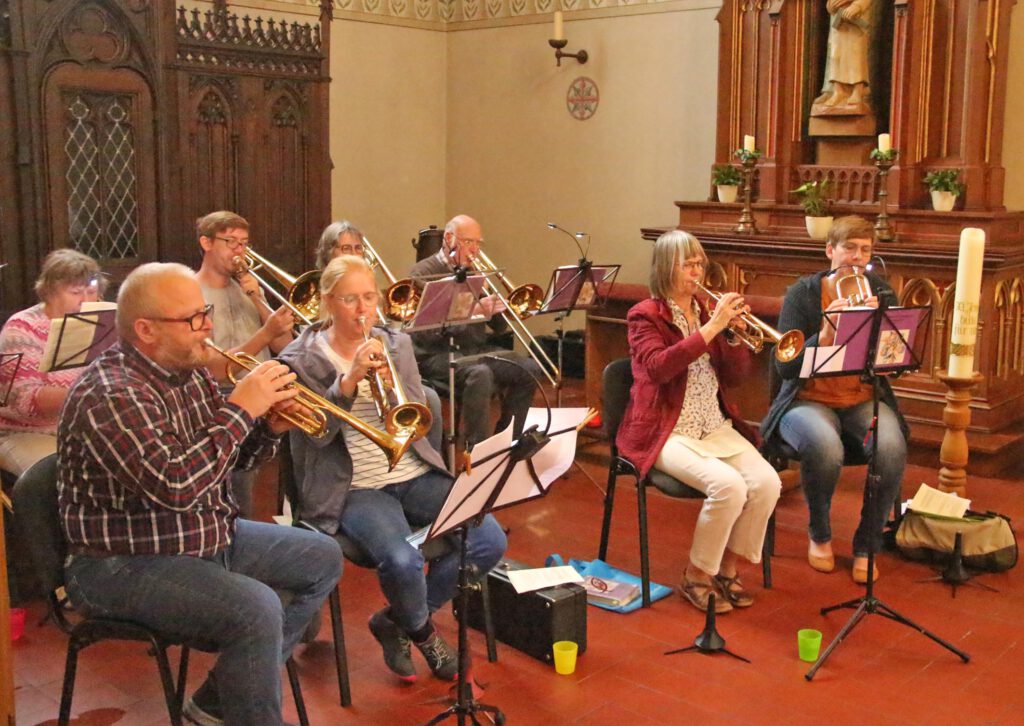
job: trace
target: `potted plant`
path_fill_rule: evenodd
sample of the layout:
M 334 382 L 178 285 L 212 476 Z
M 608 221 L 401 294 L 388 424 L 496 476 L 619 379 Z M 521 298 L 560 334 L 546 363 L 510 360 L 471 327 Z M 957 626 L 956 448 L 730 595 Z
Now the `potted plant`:
M 805 213 L 805 223 L 809 236 L 813 239 L 825 239 L 832 224 L 834 218 L 828 214 L 830 202 L 826 195 L 826 191 L 829 185 L 829 180 L 822 181 L 808 181 L 790 192 L 796 196 Z
M 925 176 L 923 181 L 929 188 L 931 195 L 933 208 L 937 211 L 951 211 L 955 205 L 956 199 L 963 192 L 965 187 L 959 180 L 960 169 L 943 169 L 930 172 Z
M 716 187 L 719 202 L 730 203 L 735 202 L 737 195 L 739 185 L 741 181 L 741 175 L 739 169 L 732 165 L 727 164 L 723 165 L 716 165 L 713 169 L 713 182 Z

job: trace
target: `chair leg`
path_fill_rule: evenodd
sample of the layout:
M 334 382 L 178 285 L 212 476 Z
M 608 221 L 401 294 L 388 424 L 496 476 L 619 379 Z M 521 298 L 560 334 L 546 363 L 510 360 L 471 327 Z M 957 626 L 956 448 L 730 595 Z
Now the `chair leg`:
M 179 712 L 183 706 L 185 698 L 190 651 L 188 646 L 182 645 L 180 654 L 176 693 L 176 701 Z
M 66 663 L 58 720 L 58 726 L 65 726 L 69 724 L 77 666 L 77 657 L 80 647 L 78 642 L 73 636 L 69 641 L 66 659 Z
M 646 608 L 651 606 L 648 540 L 648 529 L 646 499 L 646 484 L 642 481 L 637 481 L 639 529 L 642 591 L 642 606 Z
M 485 574 L 479 581 L 487 649 L 488 662 L 494 663 L 498 661 L 496 647 L 494 626 L 488 582 L 489 575 Z
M 181 704 L 178 700 L 177 692 L 171 671 L 170 665 L 167 655 L 167 649 L 165 645 L 157 642 L 154 638 L 151 642 L 154 656 L 156 660 L 168 710 L 170 723 L 174 726 L 181 726 L 182 722 Z
M 764 589 L 772 589 L 771 561 L 774 551 L 776 516 L 774 511 L 767 524 L 762 550 L 762 566 Z
M 607 556 L 608 543 L 610 532 L 610 526 L 614 501 L 614 492 L 618 473 L 614 470 L 616 465 L 614 457 L 610 466 L 605 496 L 604 509 L 600 542 L 598 555 L 598 559 L 606 560 Z
M 292 691 L 299 720 L 300 726 L 309 726 L 308 716 L 295 663 L 292 657 L 289 657 L 285 663 L 287 674 Z
M 336 667 L 341 707 L 347 707 L 352 704 L 345 642 L 339 590 L 336 586 L 332 591 L 328 599 L 331 617 Z

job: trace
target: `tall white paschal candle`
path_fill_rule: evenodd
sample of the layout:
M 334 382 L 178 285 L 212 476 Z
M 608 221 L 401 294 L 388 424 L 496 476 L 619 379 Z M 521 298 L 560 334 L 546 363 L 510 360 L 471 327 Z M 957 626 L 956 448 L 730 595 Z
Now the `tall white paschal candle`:
M 754 136 L 749 135 L 745 135 L 743 147 L 745 151 L 750 152 L 755 152 L 755 140 Z
M 883 133 L 878 135 L 878 150 L 886 153 L 891 150 L 891 138 L 889 133 Z
M 560 10 L 554 12 L 554 21 L 553 40 L 561 40 L 565 38 L 564 33 L 563 14 Z
M 980 292 L 985 242 L 985 234 L 983 230 L 975 228 L 965 228 L 961 232 L 950 344 L 950 353 L 948 365 L 948 376 L 969 379 L 973 373 L 975 347 L 978 325 Z

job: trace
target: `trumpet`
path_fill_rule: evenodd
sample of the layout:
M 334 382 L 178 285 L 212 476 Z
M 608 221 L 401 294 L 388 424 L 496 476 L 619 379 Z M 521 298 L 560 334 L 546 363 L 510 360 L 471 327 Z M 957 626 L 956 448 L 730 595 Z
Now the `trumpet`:
M 489 273 L 484 279 L 485 290 L 497 297 L 508 308 L 502 314 L 515 336 L 539 366 L 547 379 L 554 387 L 558 388 L 561 376 L 558 366 L 552 361 L 526 326 L 524 321 L 542 307 L 544 294 L 540 286 L 531 283 L 515 287 L 482 250 L 470 257 L 470 264 L 477 272 L 492 273 L 505 288 L 506 296 L 491 282 Z
M 397 374 L 397 370 L 383 340 L 381 342 L 383 363 L 391 372 L 391 383 L 387 381 L 378 368 L 373 369 L 368 381 L 377 412 L 384 422 L 386 430 L 393 435 L 410 431 L 414 442 L 427 434 L 432 424 L 432 414 L 425 404 L 413 401 L 409 401 L 403 386 Z M 366 317 L 360 316 L 359 321 L 363 334 L 364 340 L 369 341 L 371 337 L 366 330 Z M 396 403 L 391 406 L 388 396 L 389 391 L 394 391 Z
M 865 273 L 867 268 L 851 265 L 843 265 L 830 272 L 826 275 L 829 279 L 837 298 L 847 298 L 851 306 L 857 306 L 861 305 L 874 294 L 871 290 L 870 285 Z
M 289 387 L 297 389 L 299 393 L 293 400 L 305 408 L 308 413 L 300 411 L 273 411 L 272 415 L 281 417 L 314 438 L 321 438 L 326 434 L 328 413 L 340 419 L 379 447 L 389 462 L 389 471 L 393 470 L 415 439 L 412 430 L 402 430 L 395 433 L 384 432 L 366 423 L 353 414 L 327 400 L 301 384 L 292 382 Z M 205 339 L 204 344 L 225 358 L 240 369 L 251 371 L 261 362 L 247 353 L 231 353 L 219 347 L 210 339 Z M 238 383 L 234 371 L 229 365 L 227 374 L 232 383 Z
M 741 330 L 731 325 L 727 329 L 732 335 L 734 340 L 745 345 L 755 353 L 759 353 L 763 349 L 766 339 L 775 345 L 775 357 L 781 362 L 789 362 L 796 358 L 801 352 L 804 346 L 804 335 L 800 330 L 794 329 L 783 334 L 770 326 L 756 316 L 750 313 L 744 313 L 736 317 L 746 325 L 746 330 Z M 722 295 L 714 292 L 697 281 L 696 286 L 717 304 L 721 299 Z
M 414 318 L 419 302 L 419 291 L 415 286 L 412 280 L 407 278 L 398 280 L 390 270 L 365 236 L 362 239 L 364 248 L 363 257 L 367 264 L 373 269 L 379 268 L 389 284 L 383 295 L 385 302 L 383 308 L 378 308 L 378 315 L 381 319 L 386 318 L 394 321 L 407 322 Z
M 319 280 L 321 274 L 319 270 L 312 270 L 295 277 L 276 266 L 248 247 L 243 255 L 236 256 L 233 260 L 236 277 L 247 273 L 252 274 L 263 289 L 272 295 L 298 318 L 308 325 L 318 319 L 320 306 Z M 256 272 L 261 269 L 265 270 L 286 288 L 287 296 L 283 296 Z M 264 300 L 265 306 L 270 307 Z

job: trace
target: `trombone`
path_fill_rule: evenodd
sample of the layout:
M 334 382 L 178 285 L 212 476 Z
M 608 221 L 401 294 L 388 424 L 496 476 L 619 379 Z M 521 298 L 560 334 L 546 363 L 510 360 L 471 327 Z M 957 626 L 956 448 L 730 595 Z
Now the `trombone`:
M 415 286 L 412 280 L 407 278 L 398 280 L 390 270 L 365 236 L 362 237 L 364 251 L 362 256 L 371 269 L 379 268 L 390 286 L 384 291 L 384 308 L 378 308 L 378 317 L 400 322 L 409 322 L 415 315 L 419 302 L 419 291 Z
M 775 344 L 775 357 L 781 362 L 789 362 L 796 358 L 801 352 L 804 346 L 804 335 L 800 330 L 794 329 L 783 334 L 770 326 L 756 316 L 750 313 L 743 313 L 737 317 L 746 325 L 746 330 L 737 329 L 730 324 L 727 330 L 731 333 L 736 344 L 742 343 L 756 353 L 762 352 L 766 339 Z M 722 295 L 714 292 L 697 281 L 696 286 L 717 304 L 721 299 Z
M 543 305 L 543 291 L 538 285 L 530 283 L 515 287 L 481 249 L 477 254 L 470 257 L 470 263 L 476 271 L 485 273 L 484 281 L 485 289 L 498 298 L 508 308 L 501 313 L 516 337 L 539 366 L 547 379 L 557 390 L 561 377 L 560 370 L 547 354 L 525 324 L 524 320 L 538 311 Z M 506 296 L 489 280 L 492 273 L 506 289 Z
M 394 435 L 403 432 L 411 432 L 413 442 L 428 434 L 432 424 L 432 413 L 425 404 L 409 400 L 402 384 L 397 374 L 397 370 L 384 341 L 377 338 L 381 343 L 383 364 L 390 370 L 391 376 L 390 384 L 376 367 L 369 376 L 368 381 L 377 412 L 389 433 Z M 368 341 L 372 338 L 366 330 L 366 316 L 360 316 L 359 321 L 363 334 L 364 340 Z M 396 403 L 391 405 L 388 398 L 388 392 L 394 390 Z
M 339 407 L 301 384 L 293 382 L 288 386 L 298 389 L 299 393 L 293 400 L 309 411 L 273 411 L 272 415 L 281 417 L 314 438 L 322 438 L 327 432 L 327 413 L 332 414 L 366 437 L 380 448 L 388 460 L 389 471 L 393 470 L 403 455 L 417 438 L 414 431 L 405 429 L 394 433 L 384 432 L 366 423 L 353 414 Z M 225 358 L 240 369 L 251 371 L 261 362 L 247 353 L 231 353 L 219 347 L 210 339 L 205 339 L 204 344 Z M 238 383 L 232 367 L 228 366 L 227 374 L 232 383 Z
M 320 299 L 319 286 L 320 270 L 312 270 L 295 277 L 274 265 L 253 250 L 247 248 L 243 255 L 236 256 L 233 260 L 236 277 L 246 273 L 251 274 L 263 288 L 307 325 L 311 324 L 319 317 Z M 265 270 L 286 288 L 287 295 L 283 296 L 272 286 L 255 272 L 261 269 Z M 264 299 L 264 304 L 270 308 Z

